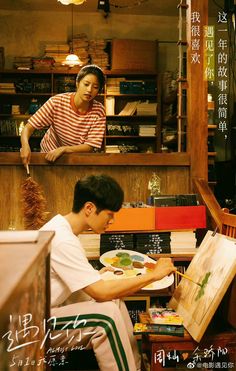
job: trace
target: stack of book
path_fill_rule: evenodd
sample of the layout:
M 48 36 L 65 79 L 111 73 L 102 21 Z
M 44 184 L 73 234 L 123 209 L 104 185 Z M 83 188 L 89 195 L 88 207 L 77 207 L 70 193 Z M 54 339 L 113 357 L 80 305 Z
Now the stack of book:
M 196 236 L 194 231 L 178 231 L 174 232 L 171 232 L 171 243 L 170 241 L 171 249 L 171 253 L 177 253 L 181 254 L 188 253 L 195 253 L 197 250 L 197 241 Z
M 197 241 L 194 231 L 176 231 L 174 232 L 160 232 L 138 233 L 133 234 L 133 233 L 122 234 L 118 233 L 108 234 L 101 234 L 101 251 L 105 252 L 116 249 L 125 249 L 137 251 L 144 254 L 188 254 L 196 253 L 199 249 L 196 247 Z
M 106 145 L 105 150 L 106 153 L 120 153 L 120 150 L 118 145 Z
M 40 58 L 40 57 L 38 58 L 32 58 L 32 62 L 33 68 L 34 70 L 51 69 L 53 68 L 54 64 L 55 63 L 54 58 L 50 57 L 46 57 Z
M 0 83 L 0 93 L 9 94 L 15 94 L 16 92 L 14 83 L 9 82 L 3 83 L 4 82 Z
M 44 57 L 46 57 L 53 58 L 55 63 L 54 62 L 54 67 L 56 68 L 60 68 L 62 67 L 62 63 L 66 58 L 69 53 L 70 49 L 69 44 L 65 43 L 61 43 L 63 44 L 47 44 L 45 47 L 45 53 Z
M 133 234 L 132 234 L 126 233 L 128 234 L 101 234 L 100 253 L 101 255 L 106 252 L 111 250 L 122 249 L 130 250 L 134 250 L 134 243 Z
M 105 69 L 109 67 L 109 58 L 108 54 L 105 50 L 105 49 L 107 45 L 107 41 L 103 39 L 93 39 L 89 41 L 89 54 L 91 59 L 91 63 L 94 64 L 98 65 L 100 68 Z
M 111 135 L 122 136 L 123 134 L 122 126 L 117 124 L 116 122 L 112 123 L 112 122 L 108 124 L 107 125 L 107 131 L 108 135 Z
M 76 90 L 76 85 L 75 76 L 71 75 L 63 76 L 65 75 L 57 76 L 56 85 L 56 91 L 57 93 L 72 92 Z
M 141 115 L 140 116 L 144 115 L 148 115 L 155 116 L 157 113 L 157 103 L 150 103 L 148 100 L 145 102 L 140 103 L 137 107 L 137 115 Z
M 139 136 L 151 136 L 151 137 L 156 135 L 156 125 L 139 125 Z
M 0 134 L 4 136 L 13 136 L 17 135 L 17 120 L 11 119 L 4 119 L 2 120 L 1 121 L 0 130 Z
M 72 41 L 69 43 L 70 47 L 70 51 L 71 49 L 75 55 L 77 55 L 82 63 L 82 66 L 88 64 L 89 62 L 89 42 L 86 34 L 84 32 L 73 37 Z
M 15 68 L 19 70 L 28 70 L 32 69 L 32 57 L 28 56 L 29 57 L 16 56 L 18 57 L 14 57 L 13 65 L 14 67 Z
M 115 100 L 114 96 L 108 96 L 105 101 L 106 115 L 110 116 L 115 114 Z
M 170 237 L 170 232 L 163 232 L 159 233 L 148 233 L 136 234 L 136 250 L 141 253 L 148 254 L 154 254 L 165 253 L 167 254 L 171 252 L 170 245 L 171 238 Z

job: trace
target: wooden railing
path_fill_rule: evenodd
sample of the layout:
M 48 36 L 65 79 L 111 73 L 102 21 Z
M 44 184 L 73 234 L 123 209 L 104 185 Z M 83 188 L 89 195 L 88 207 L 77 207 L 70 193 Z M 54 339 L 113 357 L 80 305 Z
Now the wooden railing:
M 219 232 L 222 232 L 222 226 L 223 228 L 222 219 L 222 215 L 223 211 L 222 211 L 221 207 L 216 199 L 214 194 L 208 184 L 206 180 L 201 178 L 194 178 L 193 183 L 196 193 L 199 195 L 200 199 L 207 209 L 208 223 L 208 227 L 213 228 L 217 228 Z
M 236 215 L 230 214 L 228 209 L 222 209 L 218 203 L 212 191 L 209 187 L 207 183 L 204 179 L 195 179 L 193 182 L 195 190 L 199 195 L 201 199 L 206 206 L 209 219 L 208 222 L 209 225 L 217 227 L 217 231 L 229 237 L 236 238 Z M 223 307 L 225 306 L 224 314 L 223 315 L 232 326 L 236 329 L 236 319 L 235 315 L 236 299 L 236 277 L 235 277 L 224 298 L 223 303 Z

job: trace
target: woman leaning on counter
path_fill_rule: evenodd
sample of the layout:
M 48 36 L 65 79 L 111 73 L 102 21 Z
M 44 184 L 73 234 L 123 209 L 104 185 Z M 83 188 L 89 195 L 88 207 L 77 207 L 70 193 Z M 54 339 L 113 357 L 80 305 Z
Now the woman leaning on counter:
M 76 92 L 58 94 L 52 97 L 29 119 L 22 132 L 21 137 L 21 157 L 24 165 L 30 163 L 31 151 L 29 143 L 29 139 L 35 129 L 39 129 L 48 128 L 40 144 L 42 152 L 46 153 L 45 158 L 49 161 L 54 161 L 64 153 L 81 152 L 91 152 L 95 148 L 101 148 L 106 125 L 106 119 L 104 106 L 94 98 L 102 91 L 105 81 L 105 77 L 101 69 L 95 65 L 87 65 L 82 68 L 78 74 L 76 80 Z

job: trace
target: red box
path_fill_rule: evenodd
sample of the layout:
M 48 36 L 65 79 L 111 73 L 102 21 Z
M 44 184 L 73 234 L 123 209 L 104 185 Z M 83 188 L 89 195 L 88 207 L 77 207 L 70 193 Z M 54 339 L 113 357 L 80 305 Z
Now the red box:
M 155 207 L 145 208 L 121 208 L 116 214 L 115 212 L 114 223 L 110 225 L 107 231 L 132 231 L 143 230 L 141 231 L 150 230 L 155 230 Z
M 168 230 L 187 229 L 206 228 L 206 208 L 203 204 L 199 206 L 184 206 L 162 207 L 155 207 L 155 229 L 160 230 Z

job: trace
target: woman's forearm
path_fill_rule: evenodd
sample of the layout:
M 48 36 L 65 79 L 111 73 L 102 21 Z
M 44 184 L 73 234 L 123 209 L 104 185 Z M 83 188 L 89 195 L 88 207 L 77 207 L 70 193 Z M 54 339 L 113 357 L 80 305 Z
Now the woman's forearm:
M 69 146 L 65 146 L 64 149 L 64 153 L 71 153 L 82 152 L 80 153 L 87 152 L 91 152 L 93 151 L 93 147 L 87 144 L 81 144 L 79 145 Z
M 22 131 L 21 136 L 21 143 L 22 147 L 30 145 L 29 144 L 29 139 L 30 137 L 33 133 L 35 129 L 29 124 L 27 123 Z

